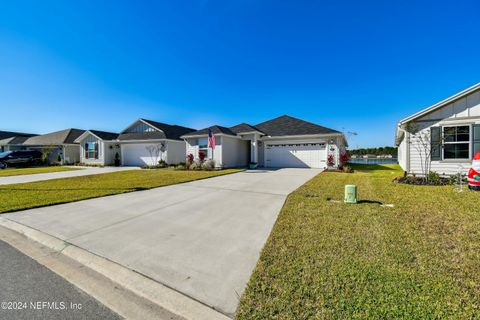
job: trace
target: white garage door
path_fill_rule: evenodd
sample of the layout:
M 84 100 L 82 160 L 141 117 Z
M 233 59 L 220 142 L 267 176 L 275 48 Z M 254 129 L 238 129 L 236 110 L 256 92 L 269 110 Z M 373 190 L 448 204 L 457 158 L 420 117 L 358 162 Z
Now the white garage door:
M 266 143 L 265 147 L 266 149 L 266 161 L 265 165 L 268 167 L 283 167 L 326 168 L 326 143 Z
M 152 157 L 146 147 L 153 145 L 151 144 L 122 144 L 121 149 L 122 147 L 123 161 L 123 165 L 128 166 L 138 166 L 151 165 L 155 165 L 155 157 Z

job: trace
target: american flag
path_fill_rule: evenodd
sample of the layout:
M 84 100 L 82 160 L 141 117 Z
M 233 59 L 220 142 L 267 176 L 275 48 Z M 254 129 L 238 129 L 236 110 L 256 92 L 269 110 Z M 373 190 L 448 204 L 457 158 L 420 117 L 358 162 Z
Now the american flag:
M 208 131 L 208 147 L 212 148 L 212 150 L 216 148 L 215 147 L 216 142 L 215 137 L 212 132 L 210 128 Z

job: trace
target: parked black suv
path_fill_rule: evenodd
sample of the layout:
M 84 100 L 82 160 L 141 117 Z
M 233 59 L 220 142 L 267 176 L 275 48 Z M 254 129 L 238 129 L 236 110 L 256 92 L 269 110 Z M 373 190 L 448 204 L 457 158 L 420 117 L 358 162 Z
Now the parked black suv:
M 18 151 L 9 151 L 0 153 L 0 169 L 4 169 L 10 166 L 24 166 L 40 164 L 42 155 L 42 152 L 34 150 L 20 150 Z

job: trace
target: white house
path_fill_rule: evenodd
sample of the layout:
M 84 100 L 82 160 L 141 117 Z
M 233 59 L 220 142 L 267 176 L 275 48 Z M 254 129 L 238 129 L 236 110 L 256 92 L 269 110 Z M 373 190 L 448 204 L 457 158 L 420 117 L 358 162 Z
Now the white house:
M 196 130 L 194 129 L 176 125 L 172 125 L 144 119 L 138 119 L 119 134 L 117 140 L 120 145 L 121 151 L 121 164 L 127 166 L 133 166 L 156 165 L 161 159 L 169 164 L 177 164 L 181 162 L 185 162 L 185 152 L 186 148 L 185 141 L 180 137 Z
M 71 128 L 42 135 L 30 137 L 22 142 L 21 145 L 22 149 L 28 149 L 39 150 L 46 154 L 48 162 L 56 162 L 59 157 L 62 164 L 71 164 L 78 163 L 80 159 L 80 154 L 78 144 L 74 142 L 79 136 L 83 134 L 86 130 Z
M 347 143 L 343 133 L 302 120 L 285 115 L 280 117 L 254 125 L 243 123 L 229 128 L 216 125 L 197 131 L 182 135 L 187 144 L 187 155 L 192 154 L 197 159 L 200 153 L 204 153 L 208 159 L 214 159 L 217 166 L 222 167 L 237 167 L 246 166 L 250 163 L 256 163 L 261 167 L 299 167 L 326 168 L 328 156 L 331 155 L 334 167 L 339 165 L 341 152 L 345 150 Z M 208 147 L 207 139 L 209 130 L 215 135 L 216 145 L 214 150 Z
M 98 165 L 113 165 L 114 163 L 115 156 L 118 152 L 119 158 L 121 152 L 120 145 L 116 140 L 119 134 L 117 133 L 107 132 L 95 130 L 87 130 L 74 141 L 79 144 L 80 152 L 80 163 Z
M 396 135 L 396 144 L 398 148 L 398 162 L 406 172 L 421 175 L 425 172 L 425 168 L 443 175 L 452 175 L 461 171 L 466 173 L 470 166 L 474 154 L 480 150 L 480 83 L 471 87 L 418 112 L 400 121 L 397 126 Z

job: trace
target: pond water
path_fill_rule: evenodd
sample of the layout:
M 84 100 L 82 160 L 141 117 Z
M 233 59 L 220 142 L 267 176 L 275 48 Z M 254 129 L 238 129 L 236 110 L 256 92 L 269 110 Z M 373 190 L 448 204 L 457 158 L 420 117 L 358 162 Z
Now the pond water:
M 398 164 L 398 160 L 396 159 L 385 159 L 371 158 L 365 159 L 361 158 L 359 159 L 351 159 L 350 158 L 349 163 L 356 164 Z

